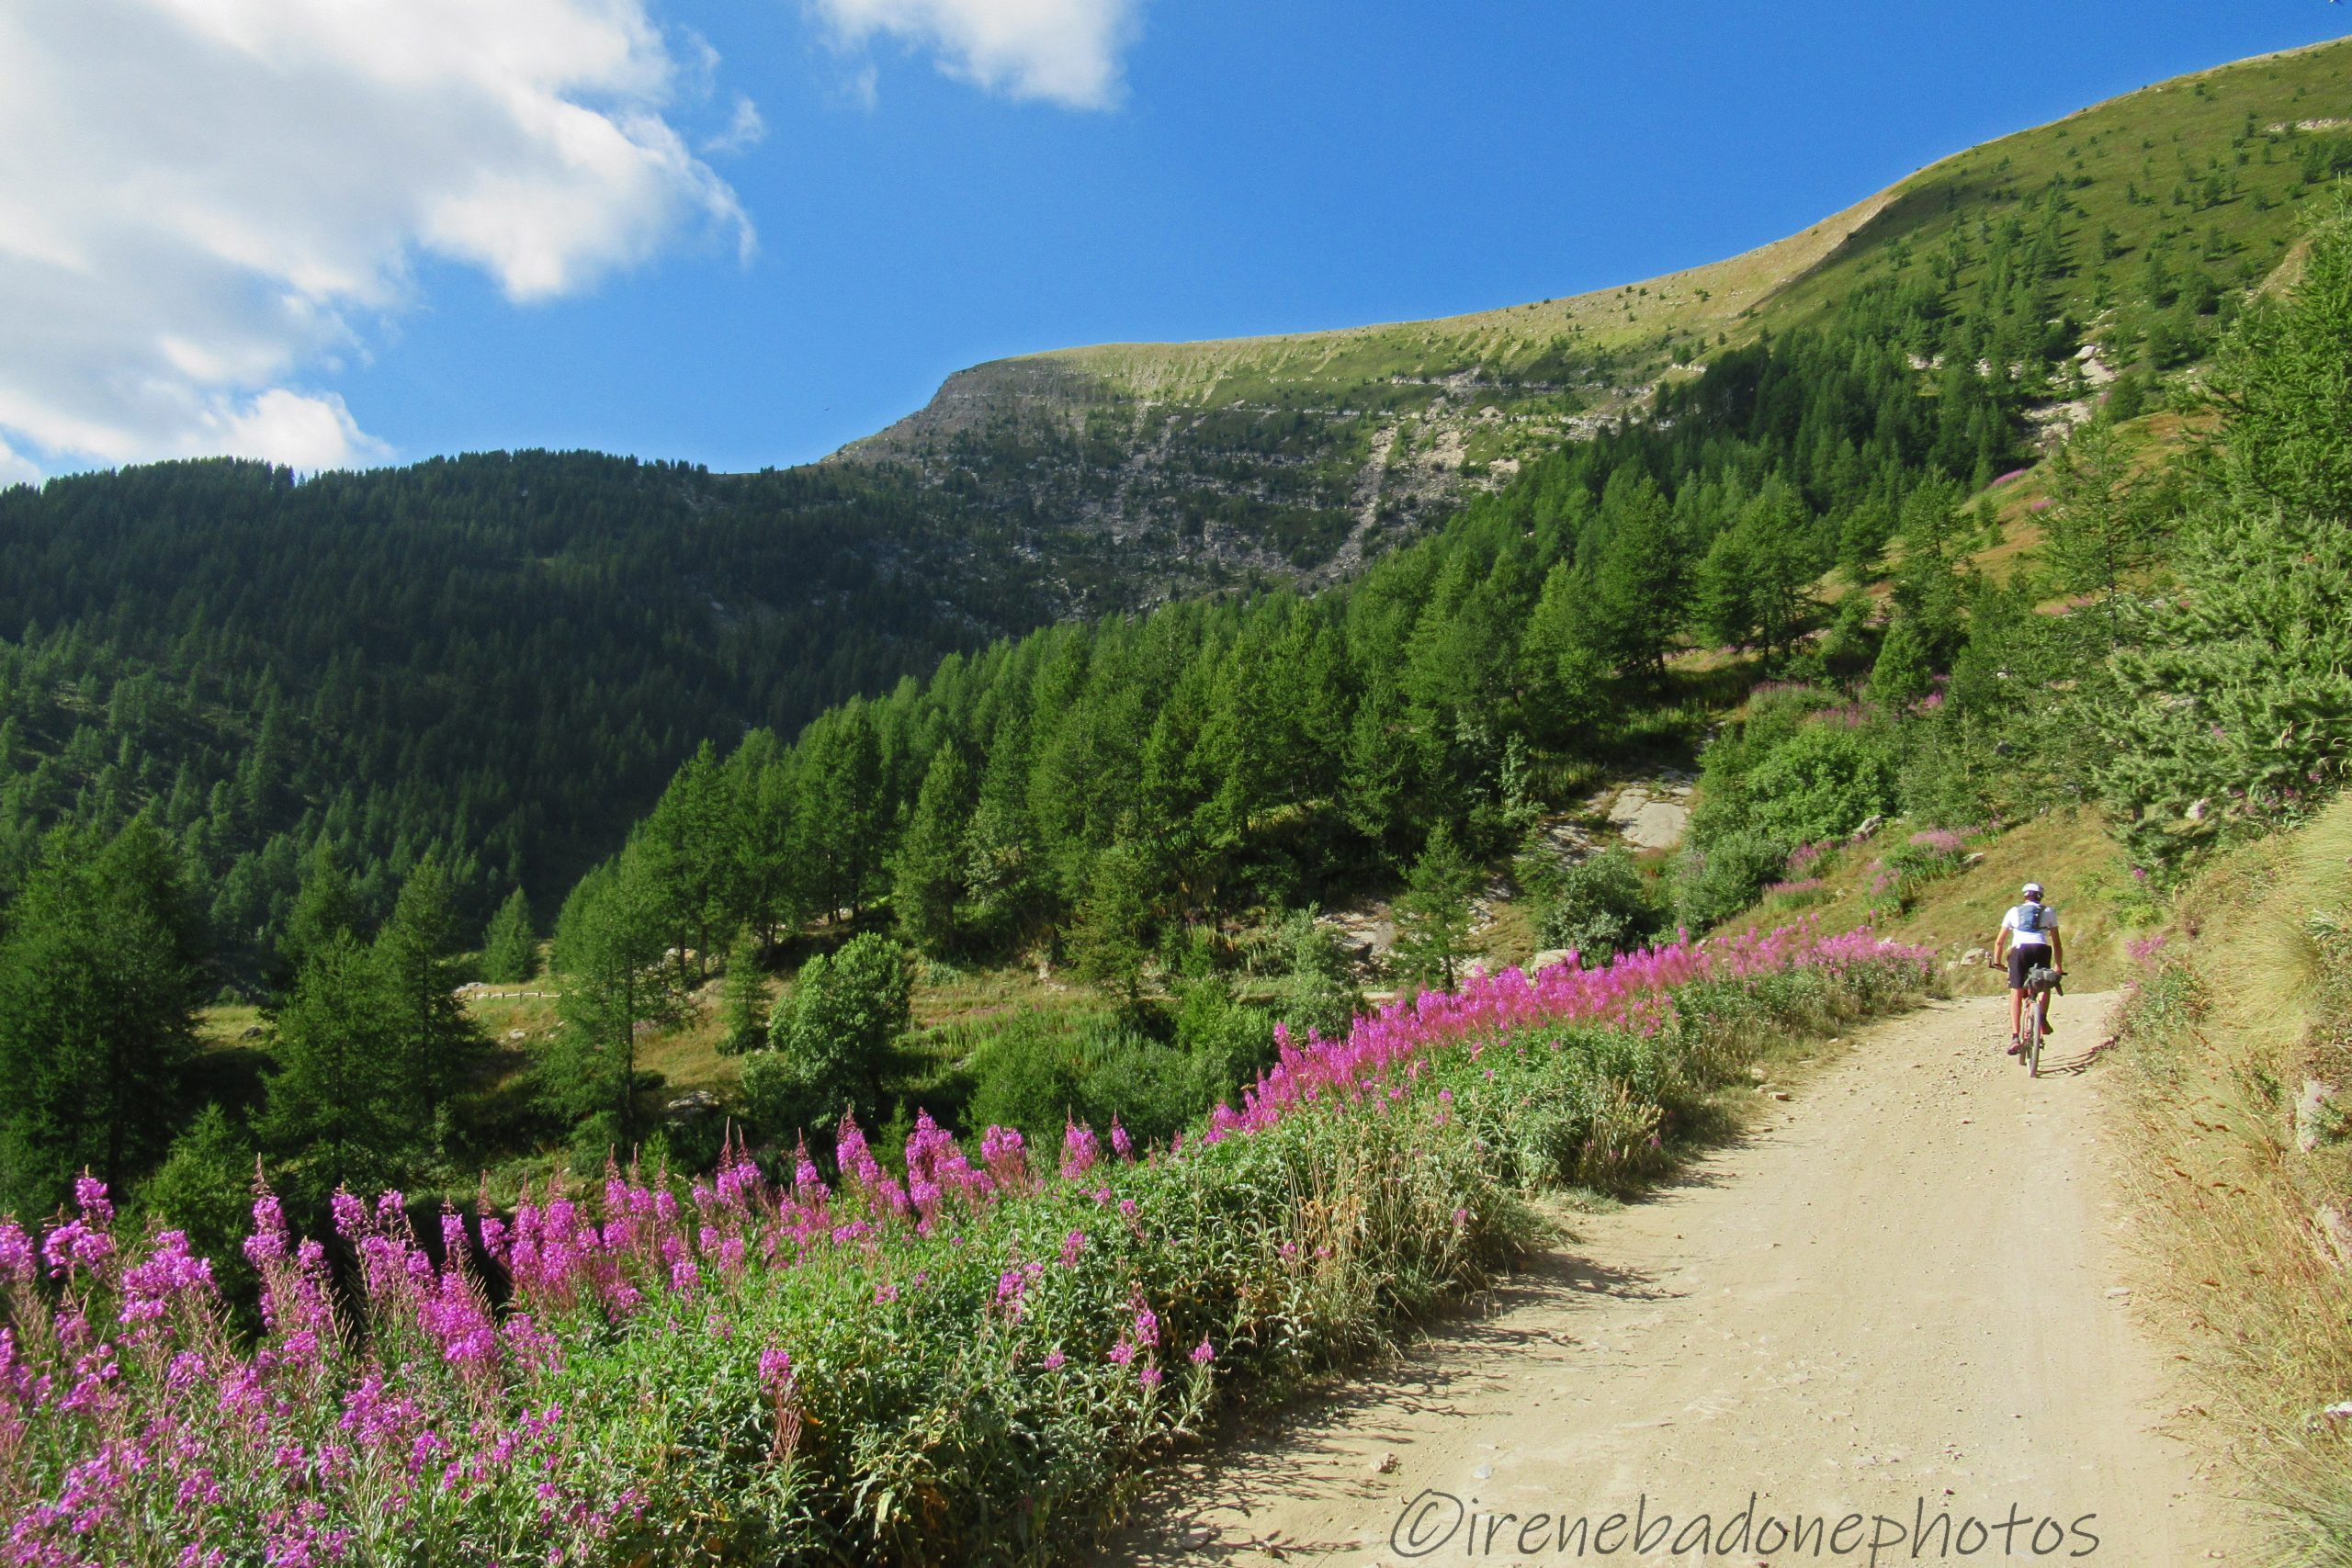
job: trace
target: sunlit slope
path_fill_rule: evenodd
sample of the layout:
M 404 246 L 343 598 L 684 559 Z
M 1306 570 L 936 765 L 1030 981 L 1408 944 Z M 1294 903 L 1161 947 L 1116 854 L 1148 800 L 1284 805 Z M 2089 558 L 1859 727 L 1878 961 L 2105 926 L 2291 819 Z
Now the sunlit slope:
M 2172 368 L 2202 352 L 2196 323 L 2277 267 L 2307 209 L 2352 163 L 2352 40 L 2223 66 L 2144 89 L 1947 159 L 1786 239 L 1726 260 L 1606 290 L 1440 320 L 1227 341 L 1095 345 L 993 362 L 953 376 L 927 408 L 839 455 L 848 461 L 900 461 L 1030 516 L 1067 562 L 1103 557 L 1093 580 L 1108 584 L 1140 564 L 1158 592 L 1176 592 L 1253 573 L 1337 577 L 1471 488 L 1501 483 L 1526 459 L 1643 408 L 1651 389 L 1732 344 L 1865 311 L 1874 299 L 1932 298 L 1942 315 L 1988 322 L 1984 355 L 2007 355 L 2019 327 L 2016 256 L 2035 258 L 2034 288 L 2063 301 L 2042 335 L 2098 344 L 2111 364 Z

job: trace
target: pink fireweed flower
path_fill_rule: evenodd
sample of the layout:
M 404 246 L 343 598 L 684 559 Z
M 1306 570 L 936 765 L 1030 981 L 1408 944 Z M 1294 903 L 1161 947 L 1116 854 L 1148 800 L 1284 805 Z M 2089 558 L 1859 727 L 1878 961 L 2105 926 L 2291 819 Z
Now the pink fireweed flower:
M 1206 1366 L 1215 1359 L 1215 1352 L 1208 1337 L 1204 1335 L 1204 1338 L 1190 1353 L 1190 1360 L 1195 1366 Z
M 1123 1336 L 1108 1354 L 1108 1360 L 1124 1367 L 1132 1363 L 1136 1354 L 1136 1347 Z
M 1072 1228 L 1066 1235 L 1060 1254 L 1062 1267 L 1069 1268 L 1076 1265 L 1086 1244 L 1086 1236 L 1083 1231 Z
M 1159 1344 L 1159 1328 L 1157 1314 L 1138 1299 L 1136 1303 L 1133 1332 L 1135 1339 L 1139 1346 L 1147 1348 L 1155 1348 Z
M 115 1213 L 105 1182 L 85 1174 L 74 1179 L 74 1202 L 84 1217 L 98 1225 L 110 1224 Z
M 38 1267 L 34 1244 L 26 1232 L 11 1218 L 0 1218 L 0 1289 L 30 1285 L 36 1277 Z
M 288 1232 L 280 1202 L 274 1193 L 265 1190 L 256 1197 L 252 1208 L 254 1232 L 243 1243 L 243 1254 L 257 1269 L 288 1255 Z
M 1141 1384 L 1148 1391 L 1155 1391 L 1161 1385 L 1163 1374 L 1156 1365 L 1146 1365 L 1138 1374 Z
M 210 1261 L 190 1255 L 185 1232 L 174 1230 L 163 1232 L 148 1258 L 124 1270 L 120 1320 L 126 1325 L 151 1323 L 164 1316 L 173 1301 L 184 1295 L 209 1294 L 214 1287 Z
M 1046 1355 L 1041 1363 L 1044 1370 L 1049 1371 L 1058 1371 L 1066 1362 L 1067 1357 L 1060 1348 L 1057 1348 Z
M 804 1144 L 796 1153 L 794 1182 L 794 1197 L 802 1203 L 812 1207 L 822 1206 L 831 1198 L 831 1189 L 822 1179 L 818 1168 L 808 1156 Z
M 1134 1156 L 1134 1147 L 1131 1136 L 1114 1114 L 1111 1133 L 1111 1143 L 1115 1156 L 1124 1162 L 1132 1162 Z
M 101 1278 L 106 1266 L 115 1253 L 114 1242 L 102 1222 L 95 1226 L 79 1217 L 51 1231 L 44 1245 L 43 1252 L 52 1278 L 62 1280 L 77 1271 L 85 1271 Z
M 1023 1276 L 1020 1269 L 1016 1267 L 1008 1269 L 1001 1272 L 996 1292 L 996 1300 L 1001 1307 L 1009 1303 L 1017 1303 L 1024 1289 Z
M 762 1351 L 758 1363 L 758 1373 L 762 1385 L 773 1394 L 781 1396 L 791 1389 L 793 1382 L 792 1358 L 780 1347 L 771 1344 Z
M 1077 1181 L 1096 1165 L 1099 1156 L 1098 1142 L 1091 1128 L 1068 1121 L 1063 1142 L 1063 1155 L 1059 1169 L 1064 1180 Z
M 1026 1186 L 1028 1177 L 1024 1138 L 1019 1131 L 991 1125 L 985 1132 L 982 1142 L 982 1158 L 996 1184 L 1007 1190 L 1018 1190 Z

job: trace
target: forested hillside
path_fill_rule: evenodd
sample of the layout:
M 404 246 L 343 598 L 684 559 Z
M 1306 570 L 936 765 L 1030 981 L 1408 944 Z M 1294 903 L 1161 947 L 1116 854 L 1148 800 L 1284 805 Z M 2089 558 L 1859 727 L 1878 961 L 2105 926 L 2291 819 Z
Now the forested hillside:
M 207 922 L 220 980 L 250 984 L 281 931 L 304 863 L 324 851 L 339 858 L 371 919 L 388 913 L 401 877 L 430 852 L 452 864 L 465 906 L 477 918 L 517 885 L 557 896 L 615 840 L 695 744 L 761 726 L 789 731 L 834 703 L 1047 617 L 1056 601 L 1022 557 L 1019 525 L 880 476 L 808 470 L 733 478 L 594 455 L 481 456 L 305 480 L 251 462 L 175 463 L 0 492 L 0 902 L 19 887 L 44 833 L 64 823 L 108 834 L 143 809 L 173 841 Z

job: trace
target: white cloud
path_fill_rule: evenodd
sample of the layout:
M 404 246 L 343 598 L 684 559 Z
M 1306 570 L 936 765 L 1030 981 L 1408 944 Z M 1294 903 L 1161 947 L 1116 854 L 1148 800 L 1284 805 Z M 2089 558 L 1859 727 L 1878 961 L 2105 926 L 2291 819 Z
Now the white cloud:
M 702 141 L 699 149 L 707 155 L 728 155 L 746 151 L 765 139 L 766 125 L 756 106 L 748 96 L 738 94 L 735 98 L 732 117 L 727 130 Z
M 414 265 L 428 257 L 481 269 L 517 303 L 573 294 L 648 258 L 686 227 L 703 224 L 749 251 L 752 231 L 733 194 L 663 117 L 682 75 L 707 74 L 707 61 L 680 66 L 638 0 L 17 0 L 0 10 L 0 479 L 31 463 L 122 462 L 165 456 L 238 452 L 318 468 L 383 457 L 337 396 L 299 389 L 304 376 L 365 353 L 367 330 L 419 301 Z M 727 137 L 742 146 L 759 117 L 745 102 Z
M 17 456 L 4 441 L 0 441 L 0 491 L 19 483 L 37 483 L 42 477 L 40 470 L 34 465 Z
M 1102 108 L 1116 101 L 1120 85 L 1120 57 L 1135 34 L 1138 0 L 807 0 L 842 41 L 854 47 L 883 34 L 936 53 L 942 71 L 982 87 L 1018 98 L 1043 99 L 1079 108 Z

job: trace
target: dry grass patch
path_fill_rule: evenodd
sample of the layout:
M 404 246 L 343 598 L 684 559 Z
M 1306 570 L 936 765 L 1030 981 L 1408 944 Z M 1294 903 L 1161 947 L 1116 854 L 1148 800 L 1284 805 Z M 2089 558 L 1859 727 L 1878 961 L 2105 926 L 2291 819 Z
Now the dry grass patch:
M 2352 801 L 2346 801 L 2303 829 L 2245 848 L 2212 869 L 2179 899 L 2171 933 L 2133 987 L 2121 1037 L 2127 1076 L 2131 1187 L 2159 1279 L 2155 1295 L 2201 1376 L 2252 1482 L 2278 1521 L 2279 1563 L 2352 1564 L 2352 1424 L 2327 1410 L 2352 1397 L 2352 1122 L 2342 1107 L 2352 1080 Z

